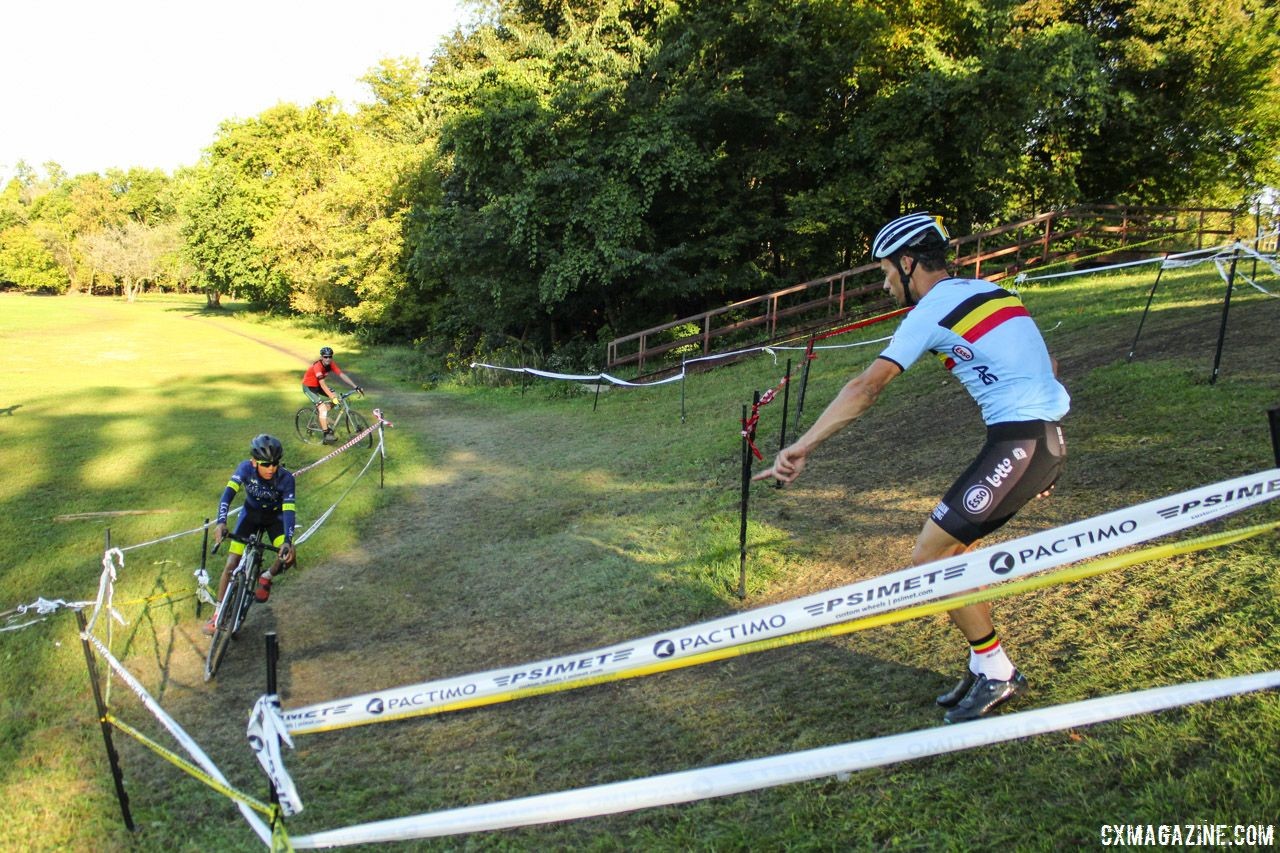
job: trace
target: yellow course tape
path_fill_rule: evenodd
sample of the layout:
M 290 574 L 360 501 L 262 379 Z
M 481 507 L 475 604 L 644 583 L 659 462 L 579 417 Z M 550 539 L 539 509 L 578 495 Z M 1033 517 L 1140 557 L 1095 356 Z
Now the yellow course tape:
M 200 768 L 168 749 L 153 741 L 132 727 L 108 713 L 105 720 L 124 733 L 132 737 L 173 764 L 220 793 L 255 810 L 277 822 L 275 813 L 279 807 L 266 804 L 234 789 L 210 776 Z
M 380 717 L 381 722 L 445 713 L 633 678 L 846 634 L 952 610 L 971 604 L 1092 577 L 1115 569 L 1234 543 L 1280 528 L 1279 520 L 1111 556 L 1079 565 L 904 609 L 870 616 L 844 623 L 746 643 L 686 657 L 647 664 L 623 671 L 590 676 L 563 683 L 531 686 L 436 706 L 425 710 L 415 710 Z M 343 729 L 349 726 L 338 724 L 307 729 L 309 734 Z
M 146 604 L 165 599 L 172 599 L 175 603 L 197 595 L 197 591 L 193 590 L 177 590 L 169 592 L 159 593 L 145 597 L 137 598 L 115 603 L 115 607 L 122 607 Z
M 1103 250 L 1093 254 L 1071 259 L 1059 261 L 1035 267 L 1033 272 L 1038 273 L 1059 267 L 1068 267 L 1079 262 L 1105 256 L 1120 251 L 1128 250 L 1147 245 L 1164 241 L 1172 237 L 1194 233 L 1196 229 L 1186 229 L 1182 231 L 1171 232 L 1145 241 L 1125 244 L 1121 246 Z M 1029 275 L 1027 280 L 1033 280 L 1034 276 Z

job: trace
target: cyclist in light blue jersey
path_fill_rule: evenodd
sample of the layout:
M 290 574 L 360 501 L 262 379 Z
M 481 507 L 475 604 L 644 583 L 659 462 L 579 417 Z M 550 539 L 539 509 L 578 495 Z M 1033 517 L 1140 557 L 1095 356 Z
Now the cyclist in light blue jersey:
M 1069 409 L 1070 397 L 1056 377 L 1056 366 L 1039 331 L 1017 295 L 984 280 L 951 278 L 947 271 L 948 234 L 937 219 L 922 212 L 897 218 L 879 231 L 871 249 L 884 274 L 884 287 L 898 303 L 911 308 L 887 348 L 860 374 L 849 382 L 800 439 L 780 451 L 773 465 L 755 477 L 790 483 L 800 475 L 811 452 L 870 408 L 888 383 L 929 352 L 963 384 L 980 408 L 988 437 L 980 453 L 934 508 L 917 538 L 911 557 L 914 566 L 972 551 L 983 537 L 1000 528 L 1033 497 L 1050 493 L 1065 463 L 1066 451 L 1060 422 Z M 976 719 L 1027 690 L 1027 681 L 1008 658 L 992 623 L 989 602 L 952 609 L 948 615 L 969 643 L 969 665 L 956 687 L 937 698 L 948 724 Z

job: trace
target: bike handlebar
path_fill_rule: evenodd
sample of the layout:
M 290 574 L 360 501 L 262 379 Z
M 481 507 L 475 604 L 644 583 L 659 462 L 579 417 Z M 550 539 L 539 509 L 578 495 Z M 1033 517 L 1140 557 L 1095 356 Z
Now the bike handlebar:
M 259 538 L 256 543 L 263 549 L 279 553 L 280 549 L 269 543 Z M 222 543 L 233 538 L 229 534 L 225 539 L 215 543 L 210 552 L 212 554 L 216 554 Z M 250 545 L 252 539 L 245 542 L 246 546 Z M 288 543 L 292 548 L 292 543 Z

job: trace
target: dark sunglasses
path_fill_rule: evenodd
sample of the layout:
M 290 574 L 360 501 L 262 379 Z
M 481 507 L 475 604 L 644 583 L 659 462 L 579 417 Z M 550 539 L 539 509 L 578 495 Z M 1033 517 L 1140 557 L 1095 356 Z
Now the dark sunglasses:
M 255 459 L 254 461 L 257 466 L 261 467 L 265 467 L 278 468 L 280 464 L 279 462 L 267 462 Z

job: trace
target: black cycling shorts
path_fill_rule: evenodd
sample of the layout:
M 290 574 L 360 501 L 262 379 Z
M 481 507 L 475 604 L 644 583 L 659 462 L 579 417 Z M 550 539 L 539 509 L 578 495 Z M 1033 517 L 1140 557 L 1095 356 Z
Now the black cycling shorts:
M 263 530 L 267 535 L 267 540 L 277 548 L 284 542 L 284 523 L 281 511 L 265 511 L 244 507 L 230 536 L 231 540 L 230 553 L 243 555 L 248 538 L 257 530 Z
M 995 424 L 988 427 L 987 440 L 974 462 L 955 482 L 931 513 L 931 519 L 963 544 L 969 545 L 1001 527 L 1030 500 L 1053 486 L 1065 465 L 1066 449 L 1060 423 L 1036 420 Z

